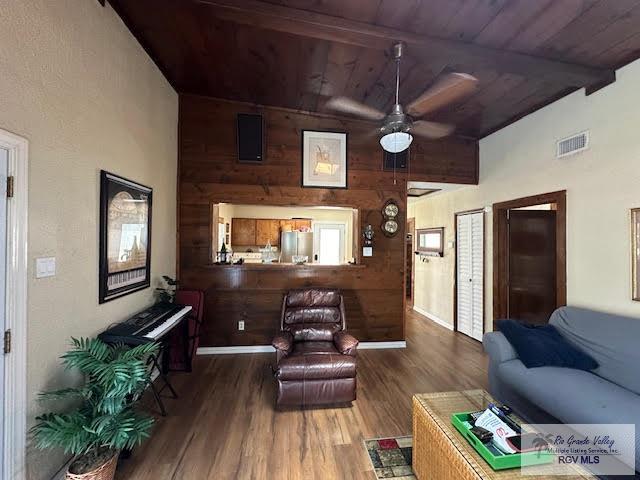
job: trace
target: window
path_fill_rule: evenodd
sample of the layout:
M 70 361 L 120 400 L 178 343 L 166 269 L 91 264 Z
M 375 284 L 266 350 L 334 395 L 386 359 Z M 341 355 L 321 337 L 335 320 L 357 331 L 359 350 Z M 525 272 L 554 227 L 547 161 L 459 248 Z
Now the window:
M 416 247 L 417 252 L 422 254 L 442 256 L 444 251 L 444 227 L 438 228 L 418 229 L 416 233 L 417 238 Z

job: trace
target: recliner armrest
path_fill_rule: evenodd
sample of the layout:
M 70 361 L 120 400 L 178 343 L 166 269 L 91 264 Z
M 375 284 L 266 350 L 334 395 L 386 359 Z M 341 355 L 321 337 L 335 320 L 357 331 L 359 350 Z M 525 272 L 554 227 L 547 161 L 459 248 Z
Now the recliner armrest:
M 483 337 L 483 346 L 485 351 L 489 356 L 492 363 L 498 364 L 518 358 L 517 352 L 515 350 L 502 332 L 488 332 Z
M 289 354 L 292 350 L 293 346 L 293 337 L 291 333 L 286 331 L 281 331 L 272 341 L 272 345 L 276 350 L 285 354 L 285 355 Z
M 341 331 L 334 334 L 334 343 L 338 351 L 346 355 L 355 356 L 357 348 L 359 342 L 356 338 L 349 334 L 344 331 Z

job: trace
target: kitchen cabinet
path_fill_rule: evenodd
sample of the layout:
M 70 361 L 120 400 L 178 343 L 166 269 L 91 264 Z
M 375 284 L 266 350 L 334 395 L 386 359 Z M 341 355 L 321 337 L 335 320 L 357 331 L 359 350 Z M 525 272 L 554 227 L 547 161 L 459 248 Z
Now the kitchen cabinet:
M 279 244 L 280 221 L 271 219 L 256 219 L 256 245 L 263 246 L 268 243 L 272 246 L 278 246 Z
M 295 222 L 294 220 L 286 219 L 281 219 L 283 220 L 279 220 L 280 226 L 281 231 L 288 232 L 286 231 L 291 231 L 295 230 Z
M 253 246 L 265 246 L 268 242 L 273 246 L 280 246 L 280 233 L 283 231 L 291 231 L 305 229 L 311 229 L 311 220 L 271 219 L 232 218 L 231 243 L 232 247 Z
M 280 244 L 280 221 L 276 219 L 277 220 L 270 220 L 270 233 L 271 237 L 270 241 L 272 246 L 279 246 Z
M 256 238 L 257 223 L 256 219 L 236 218 L 232 218 L 231 239 L 231 244 L 233 247 L 244 246 L 252 246 L 257 245 Z
M 301 230 L 304 228 L 310 230 L 311 228 L 311 220 L 295 220 L 294 223 L 294 229 L 297 230 Z

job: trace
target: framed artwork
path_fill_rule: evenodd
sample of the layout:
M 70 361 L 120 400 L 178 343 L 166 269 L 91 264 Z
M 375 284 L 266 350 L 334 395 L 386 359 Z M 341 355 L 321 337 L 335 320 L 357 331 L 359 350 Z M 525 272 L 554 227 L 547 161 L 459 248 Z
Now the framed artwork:
M 302 130 L 302 187 L 334 188 L 347 188 L 347 133 L 341 132 L 334 132 Z
M 631 210 L 631 231 L 632 239 L 631 237 L 632 252 L 631 256 L 632 264 L 632 299 L 636 301 L 640 301 L 640 208 L 635 208 Z
M 99 302 L 103 303 L 146 288 L 150 287 L 151 244 L 152 189 L 140 184 L 105 171 L 101 171 L 100 202 L 100 248 L 99 271 Z

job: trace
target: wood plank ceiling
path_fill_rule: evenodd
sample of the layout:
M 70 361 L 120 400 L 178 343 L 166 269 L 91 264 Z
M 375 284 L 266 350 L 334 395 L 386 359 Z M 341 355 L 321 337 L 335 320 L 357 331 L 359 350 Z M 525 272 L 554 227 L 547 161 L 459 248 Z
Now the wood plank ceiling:
M 111 0 L 109 1 L 179 93 L 188 93 L 307 111 L 330 113 L 323 107 L 329 96 L 346 95 L 386 111 L 393 104 L 394 66 L 388 50 L 397 39 L 408 44 L 408 57 L 402 62 L 401 97 L 405 104 L 421 93 L 443 72 L 459 71 L 475 75 L 480 81 L 476 94 L 430 115 L 429 119 L 456 123 L 459 134 L 478 139 L 579 88 L 586 87 L 588 92 L 614 81 L 614 70 L 640 56 L 640 0 L 269 0 Z

